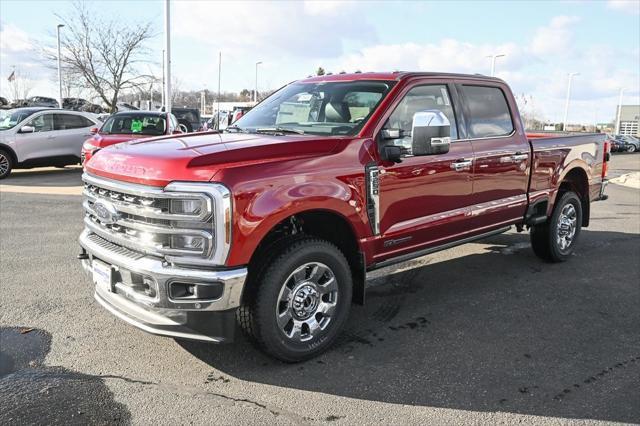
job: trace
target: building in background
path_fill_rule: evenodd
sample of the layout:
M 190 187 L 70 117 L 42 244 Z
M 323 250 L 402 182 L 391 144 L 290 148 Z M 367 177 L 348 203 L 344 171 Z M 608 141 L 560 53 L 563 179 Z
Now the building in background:
M 619 133 L 622 135 L 638 136 L 640 131 L 640 105 L 622 105 L 620 115 L 620 129 Z M 618 116 L 618 112 L 616 108 L 616 117 Z

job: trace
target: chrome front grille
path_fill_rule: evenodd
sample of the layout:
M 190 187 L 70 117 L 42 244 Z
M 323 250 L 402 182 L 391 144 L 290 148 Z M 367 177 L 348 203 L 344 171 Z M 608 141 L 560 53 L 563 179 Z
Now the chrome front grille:
M 173 183 L 164 188 L 151 187 L 108 180 L 85 174 L 83 178 L 84 182 L 84 193 L 85 227 L 102 239 L 116 246 L 141 254 L 164 258 L 171 263 L 182 264 L 222 264 L 226 258 L 230 241 L 230 213 L 231 205 L 229 192 L 221 184 Z M 222 209 L 221 216 L 217 215 L 214 209 L 218 204 Z M 190 210 L 184 210 L 183 205 L 191 206 Z

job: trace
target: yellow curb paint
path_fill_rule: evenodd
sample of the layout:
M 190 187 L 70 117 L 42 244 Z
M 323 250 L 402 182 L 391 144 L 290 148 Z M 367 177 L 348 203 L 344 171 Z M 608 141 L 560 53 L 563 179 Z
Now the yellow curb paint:
M 35 194 L 58 195 L 82 195 L 83 186 L 62 187 L 49 186 L 24 186 L 4 185 L 0 185 L 0 192 L 14 193 Z

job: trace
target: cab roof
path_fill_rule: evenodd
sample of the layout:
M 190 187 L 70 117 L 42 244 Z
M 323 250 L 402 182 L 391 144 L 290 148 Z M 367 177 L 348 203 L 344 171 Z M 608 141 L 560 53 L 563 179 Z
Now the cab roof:
M 456 78 L 477 78 L 500 81 L 500 79 L 479 74 L 463 74 L 453 73 L 431 72 L 417 72 L 396 71 L 392 72 L 362 72 L 350 73 L 328 74 L 320 76 L 314 76 L 299 80 L 299 82 L 308 83 L 316 82 L 349 81 L 367 80 L 398 81 L 413 77 L 433 77 Z

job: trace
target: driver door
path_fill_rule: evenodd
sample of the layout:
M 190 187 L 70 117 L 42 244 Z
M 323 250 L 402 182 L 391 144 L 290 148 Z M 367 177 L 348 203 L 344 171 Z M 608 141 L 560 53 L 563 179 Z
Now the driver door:
M 431 246 L 440 245 L 472 230 L 472 224 L 468 208 L 473 202 L 472 174 L 473 152 L 471 143 L 467 140 L 460 140 L 458 129 L 462 127 L 458 120 L 451 94 L 456 89 L 451 85 L 444 84 L 422 83 L 409 88 L 388 117 L 383 129 L 399 129 L 401 138 L 384 142 L 409 148 L 412 143 L 411 136 L 413 117 L 417 111 L 438 110 L 445 114 L 450 124 L 451 143 L 448 152 L 439 154 L 407 156 L 399 163 L 383 162 L 379 167 L 379 232 L 381 237 L 378 242 L 376 262 Z

